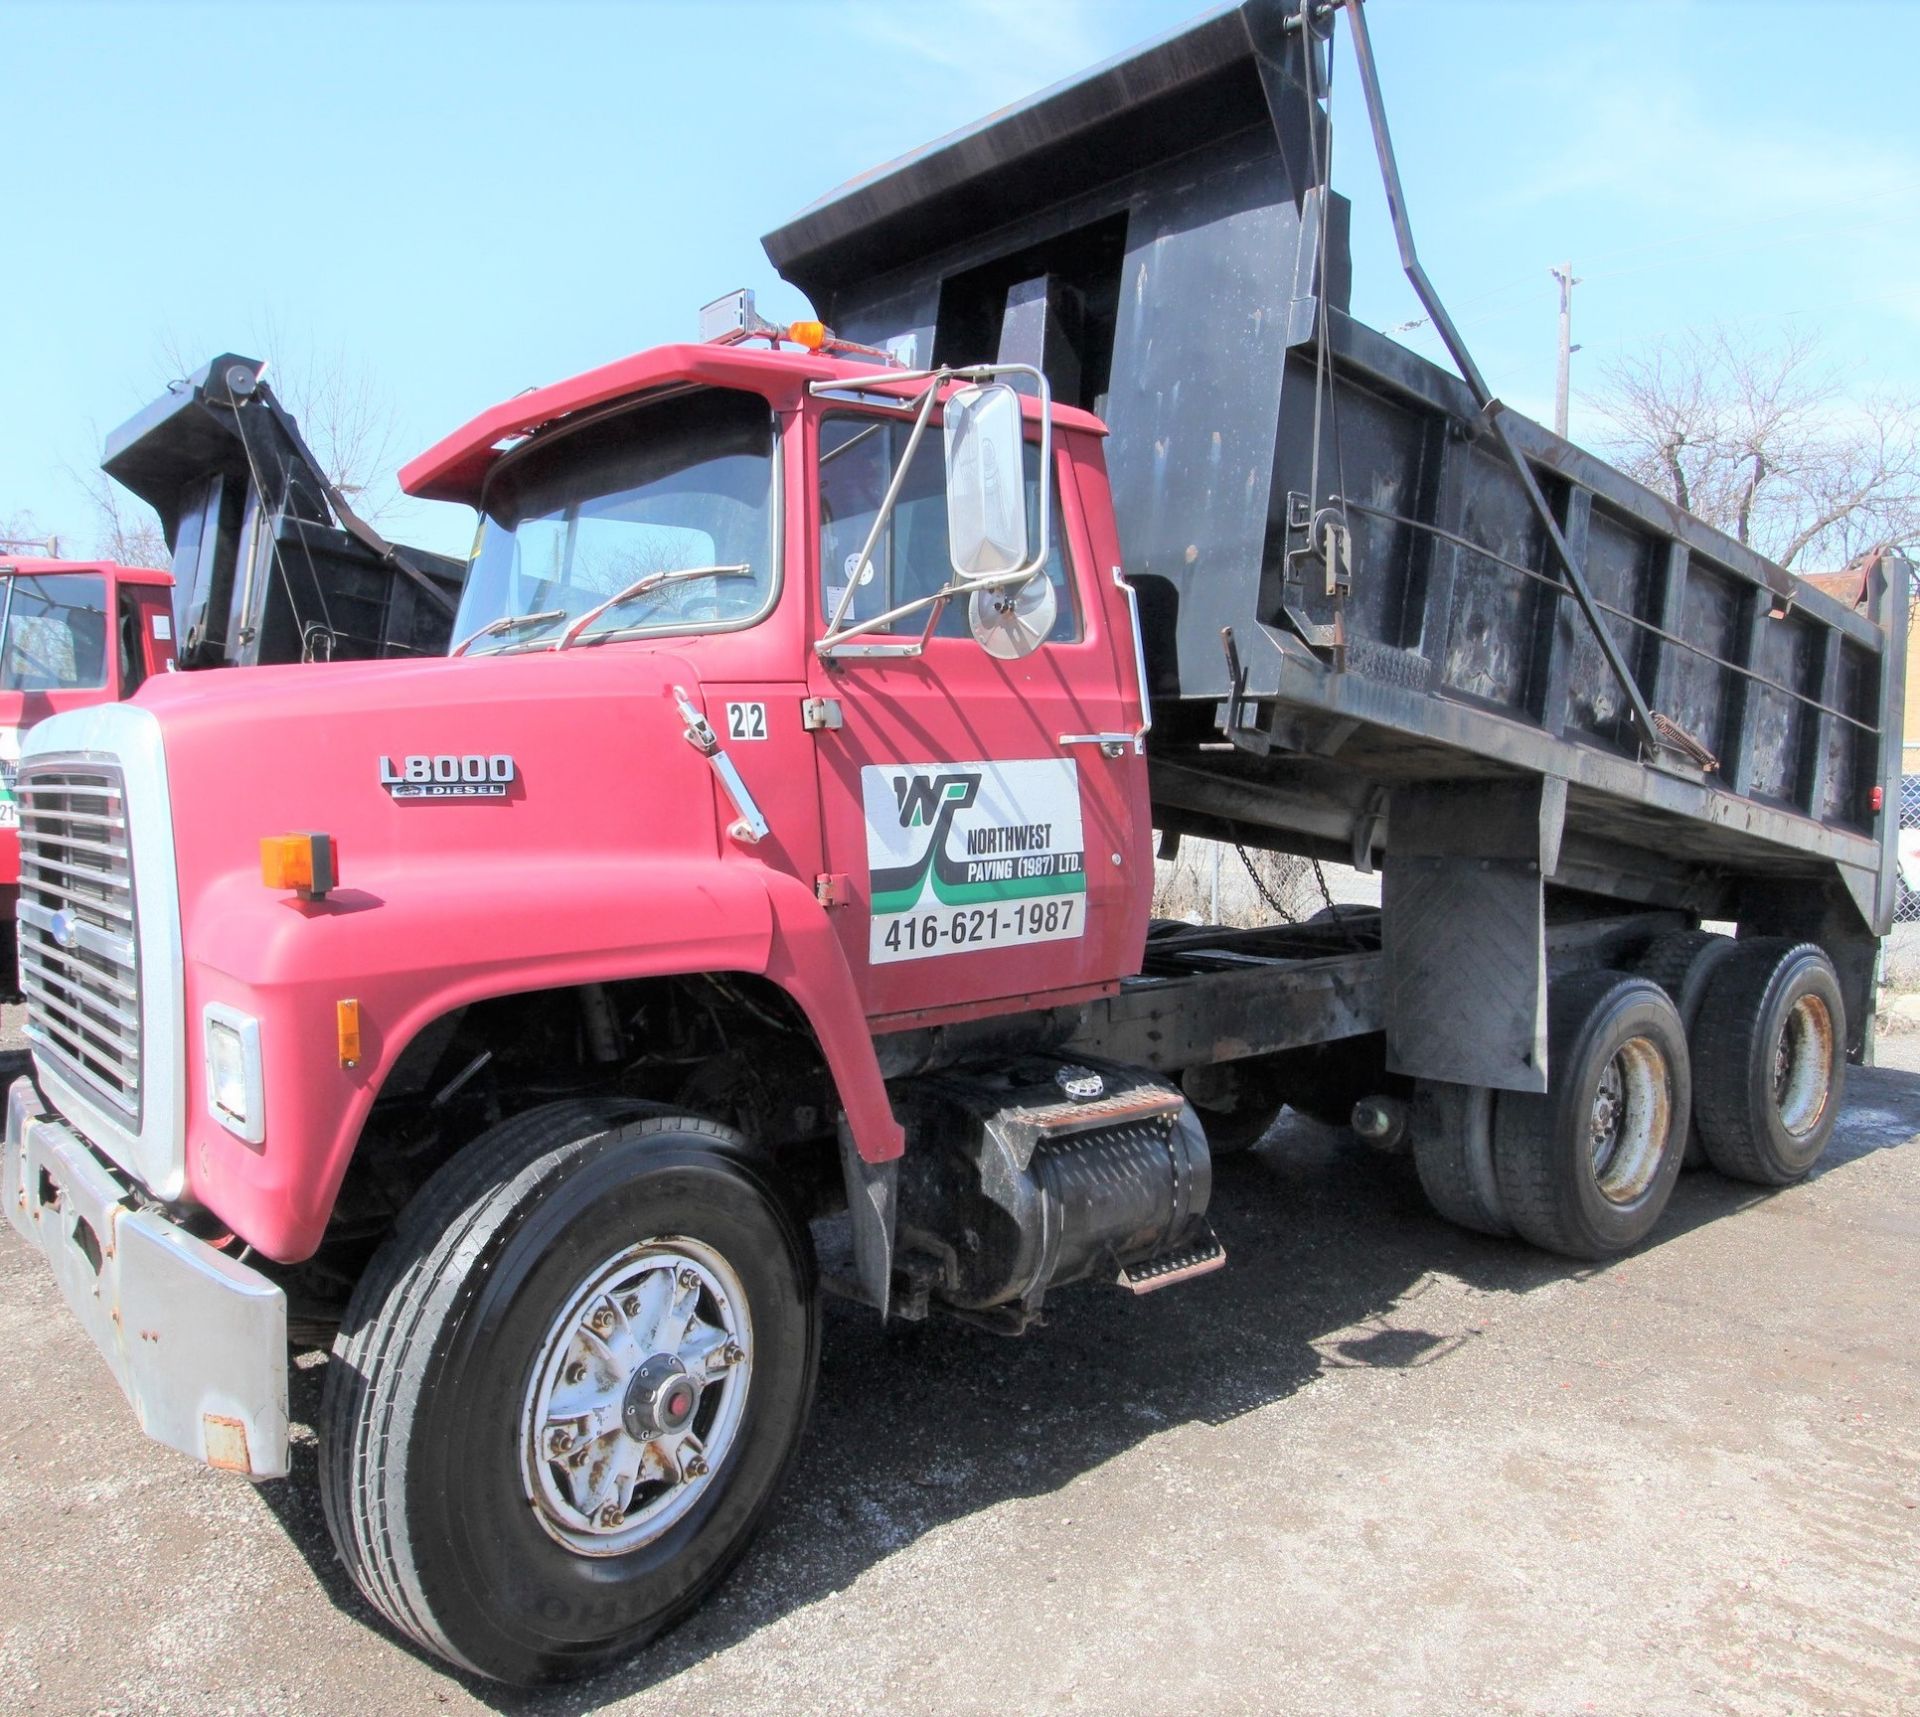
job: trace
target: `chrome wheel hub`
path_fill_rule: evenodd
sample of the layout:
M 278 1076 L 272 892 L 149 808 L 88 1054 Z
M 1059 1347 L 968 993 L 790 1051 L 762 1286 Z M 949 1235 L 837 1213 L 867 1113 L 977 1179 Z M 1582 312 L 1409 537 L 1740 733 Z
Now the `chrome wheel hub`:
M 752 1335 L 744 1290 L 733 1268 L 711 1247 L 686 1237 L 662 1237 L 626 1249 L 589 1275 L 551 1324 L 535 1360 L 520 1427 L 523 1488 L 544 1530 L 568 1548 L 590 1556 L 617 1556 L 652 1541 L 683 1517 L 721 1469 L 736 1440 L 751 1379 Z

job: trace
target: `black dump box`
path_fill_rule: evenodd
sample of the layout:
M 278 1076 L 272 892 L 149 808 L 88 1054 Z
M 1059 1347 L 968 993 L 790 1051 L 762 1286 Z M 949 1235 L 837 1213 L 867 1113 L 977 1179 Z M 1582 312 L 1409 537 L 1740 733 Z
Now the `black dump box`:
M 1324 185 L 1326 42 L 1310 61 L 1292 0 L 1247 0 L 854 181 L 765 238 L 769 258 L 839 333 L 923 364 L 1019 360 L 1042 365 L 1056 398 L 1102 415 L 1125 564 L 1142 606 L 1155 708 L 1150 764 L 1160 827 L 1384 866 L 1389 975 L 1466 962 L 1501 906 L 1463 874 L 1513 871 L 1514 908 L 1537 924 L 1543 886 L 1741 921 L 1742 929 L 1818 937 L 1848 970 L 1861 1022 L 1875 938 L 1890 922 L 1906 607 L 1906 565 L 1881 556 L 1852 606 L 1803 582 L 1538 425 L 1478 400 L 1465 383 L 1349 316 L 1348 205 Z M 1581 601 L 1505 444 L 1525 464 L 1586 587 Z M 1420 934 L 1416 913 L 1477 928 Z
M 102 468 L 158 512 L 172 556 L 180 666 L 184 668 L 445 654 L 466 570 L 463 561 L 389 543 L 359 519 L 302 439 L 296 422 L 276 398 L 259 361 L 229 353 L 218 356 L 110 434 Z

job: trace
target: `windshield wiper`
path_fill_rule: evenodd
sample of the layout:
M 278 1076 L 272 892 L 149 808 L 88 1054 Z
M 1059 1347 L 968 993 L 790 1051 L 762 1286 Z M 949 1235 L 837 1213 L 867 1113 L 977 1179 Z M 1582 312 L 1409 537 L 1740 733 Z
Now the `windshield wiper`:
M 532 613 L 501 616 L 462 639 L 449 653 L 449 657 L 458 657 L 467 652 L 470 646 L 485 638 L 552 621 L 566 618 L 566 609 L 557 609 Z
M 610 611 L 640 596 L 667 585 L 697 578 L 720 578 L 732 576 L 751 576 L 751 566 L 745 562 L 673 570 L 649 574 L 631 584 L 580 616 L 561 637 L 555 646 L 555 650 L 564 650 L 576 642 L 592 623 Z

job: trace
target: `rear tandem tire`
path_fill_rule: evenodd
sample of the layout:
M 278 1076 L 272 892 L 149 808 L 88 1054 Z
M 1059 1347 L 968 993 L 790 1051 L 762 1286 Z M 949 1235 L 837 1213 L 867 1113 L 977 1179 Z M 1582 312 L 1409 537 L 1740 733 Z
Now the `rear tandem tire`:
M 564 1101 L 521 1115 L 484 1134 L 425 1185 L 358 1286 L 329 1365 L 321 1418 L 321 1489 L 329 1529 L 355 1584 L 395 1627 L 429 1651 L 473 1673 L 519 1685 L 574 1678 L 636 1649 L 683 1617 L 720 1580 L 747 1544 L 787 1468 L 811 1403 L 820 1340 L 815 1268 L 808 1233 L 738 1134 L 713 1122 L 635 1103 Z
M 1670 933 L 1655 939 L 1625 970 L 1654 982 L 1667 992 L 1678 1012 L 1692 1051 L 1697 1020 L 1710 980 L 1737 947 L 1733 938 L 1712 932 L 1697 930 Z M 1707 1167 L 1710 1162 L 1699 1134 L 1698 1067 L 1695 1062 L 1696 1101 L 1682 1165 L 1683 1171 Z
M 1615 972 L 1585 970 L 1556 980 L 1549 993 L 1549 1090 L 1543 1094 L 1502 1092 L 1496 1109 L 1494 1155 L 1505 1211 L 1519 1235 L 1547 1250 L 1578 1258 L 1600 1259 L 1626 1251 L 1646 1236 L 1663 1212 L 1680 1168 L 1690 1109 L 1691 1086 L 1687 1040 L 1672 1000 L 1653 982 Z
M 1464 1228 L 1497 1238 L 1511 1235 L 1514 1228 L 1506 1216 L 1493 1161 L 1492 1137 L 1495 1094 L 1488 1088 L 1422 1080 L 1415 1084 L 1408 1122 L 1417 1174 L 1430 1205 L 1440 1216 Z
M 1833 964 L 1815 944 L 1757 938 L 1740 944 L 1715 974 L 1703 1003 L 1696 1035 L 1697 1107 L 1702 1141 L 1715 1168 L 1733 1179 L 1781 1187 L 1805 1177 L 1826 1147 L 1837 1122 L 1845 1073 L 1847 1030 L 1844 1003 Z

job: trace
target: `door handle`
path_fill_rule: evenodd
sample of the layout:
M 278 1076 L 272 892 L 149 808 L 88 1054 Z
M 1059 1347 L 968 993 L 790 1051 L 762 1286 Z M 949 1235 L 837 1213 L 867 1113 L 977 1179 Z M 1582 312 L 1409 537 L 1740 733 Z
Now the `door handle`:
M 1057 741 L 1061 746 L 1084 745 L 1097 745 L 1105 756 L 1112 758 L 1123 756 L 1127 751 L 1144 749 L 1137 734 L 1128 731 L 1082 734 L 1060 734 Z

